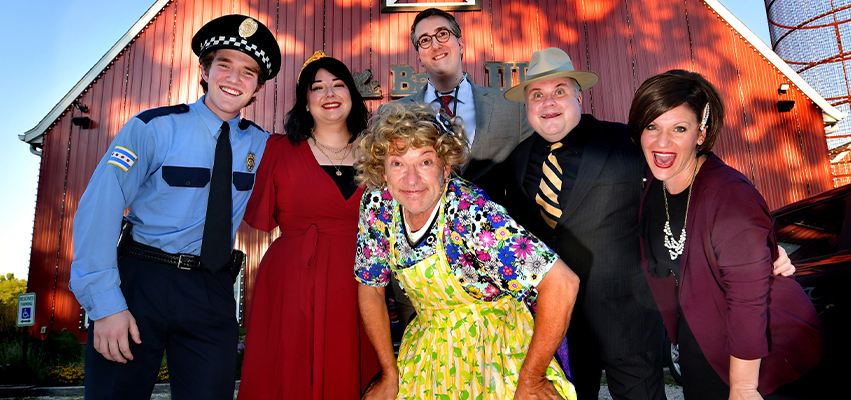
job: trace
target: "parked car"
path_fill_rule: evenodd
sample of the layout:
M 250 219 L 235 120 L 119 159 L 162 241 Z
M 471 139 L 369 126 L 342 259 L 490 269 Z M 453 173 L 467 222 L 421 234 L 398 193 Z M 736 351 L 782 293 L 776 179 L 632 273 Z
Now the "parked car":
M 796 268 L 795 277 L 811 300 L 825 328 L 826 342 L 826 351 L 824 359 L 804 380 L 808 386 L 819 389 L 826 395 L 838 393 L 839 385 L 847 379 L 848 362 L 851 358 L 851 316 L 851 185 L 845 185 L 782 207 L 772 212 L 774 228 L 779 245 L 785 249 Z
M 772 212 L 773 225 L 779 245 L 785 249 L 796 268 L 795 278 L 810 298 L 825 328 L 826 336 L 826 353 L 824 361 L 805 379 L 830 394 L 829 387 L 848 378 L 840 373 L 847 370 L 847 360 L 851 360 L 851 342 L 847 338 L 851 337 L 851 183 L 782 207 Z M 665 337 L 665 361 L 674 379 L 680 383 L 679 350 Z

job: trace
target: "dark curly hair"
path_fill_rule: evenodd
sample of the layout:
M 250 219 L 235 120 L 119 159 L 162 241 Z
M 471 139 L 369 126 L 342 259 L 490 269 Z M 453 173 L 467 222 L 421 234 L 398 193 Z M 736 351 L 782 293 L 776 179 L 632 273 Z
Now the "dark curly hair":
M 324 57 L 308 63 L 302 71 L 296 87 L 296 103 L 285 116 L 284 129 L 291 143 L 295 145 L 312 137 L 311 131 L 315 123 L 314 119 L 307 109 L 308 103 L 308 91 L 313 83 L 319 69 L 324 69 L 344 82 L 349 90 L 352 103 L 352 107 L 346 121 L 347 127 L 352 135 L 348 143 L 352 143 L 358 135 L 366 129 L 370 116 L 369 112 L 349 70 L 342 62 L 332 57 Z

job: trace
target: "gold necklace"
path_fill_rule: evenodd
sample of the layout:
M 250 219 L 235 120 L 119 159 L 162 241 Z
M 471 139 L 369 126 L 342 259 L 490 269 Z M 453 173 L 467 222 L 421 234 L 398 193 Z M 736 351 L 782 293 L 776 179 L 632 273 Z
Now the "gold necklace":
M 315 137 L 311 137 L 311 138 L 317 146 L 318 147 L 322 148 L 331 152 L 336 156 L 339 156 L 342 152 L 343 154 L 342 158 L 337 158 L 337 160 L 341 160 L 345 158 L 347 155 L 345 152 L 349 146 L 347 143 L 343 148 L 342 148 L 338 150 L 334 150 L 334 149 L 327 146 L 315 139 Z
M 317 149 L 331 162 L 331 166 L 336 170 L 336 174 L 338 177 L 343 175 L 342 174 L 341 170 L 343 158 L 345 159 L 346 155 L 345 153 L 341 159 L 335 159 L 341 163 L 338 165 L 334 165 L 334 159 L 328 156 L 322 148 L 321 146 L 317 146 Z M 314 143 L 318 143 L 314 138 Z
M 677 259 L 683 252 L 686 239 L 686 226 L 693 184 L 696 177 L 696 173 L 699 165 L 699 158 L 698 158 L 690 185 L 687 200 L 687 204 L 683 228 L 679 240 L 675 240 L 670 227 L 670 218 L 668 206 L 666 185 L 664 181 L 662 182 L 663 186 L 663 193 L 666 215 L 666 221 L 663 229 L 664 237 L 664 245 L 669 251 L 669 255 L 672 261 Z

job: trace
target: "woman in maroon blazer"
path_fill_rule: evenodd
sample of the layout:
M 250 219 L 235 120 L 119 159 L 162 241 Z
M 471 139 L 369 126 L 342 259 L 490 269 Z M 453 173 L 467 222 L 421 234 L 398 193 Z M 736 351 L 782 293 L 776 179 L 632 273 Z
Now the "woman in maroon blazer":
M 727 165 L 711 152 L 723 124 L 723 106 L 717 90 L 699 74 L 675 70 L 649 78 L 636 92 L 629 115 L 628 125 L 634 141 L 640 144 L 650 169 L 641 214 L 641 228 L 646 276 L 672 342 L 679 345 L 685 399 L 756 399 L 778 397 L 785 391 L 782 386 L 800 377 L 815 366 L 823 355 L 823 329 L 811 302 L 793 278 L 773 274 L 772 261 L 779 256 L 768 209 L 764 200 L 747 178 Z

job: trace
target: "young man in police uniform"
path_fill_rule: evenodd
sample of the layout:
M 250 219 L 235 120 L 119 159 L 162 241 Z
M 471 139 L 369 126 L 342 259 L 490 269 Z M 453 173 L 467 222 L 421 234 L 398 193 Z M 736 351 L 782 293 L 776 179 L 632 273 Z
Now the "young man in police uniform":
M 173 399 L 233 399 L 238 328 L 234 313 L 233 272 L 238 272 L 237 252 L 233 252 L 233 239 L 253 188 L 255 167 L 260 163 L 269 134 L 252 122 L 239 118 L 241 109 L 251 102 L 266 80 L 273 78 L 280 68 L 281 54 L 275 37 L 262 23 L 242 15 L 225 15 L 206 24 L 193 36 L 192 49 L 199 58 L 204 96 L 193 104 L 151 109 L 138 114 L 124 125 L 95 171 L 78 207 L 74 223 L 74 251 L 70 287 L 91 319 L 85 358 L 85 399 L 149 399 L 166 350 Z M 131 240 L 116 250 L 124 209 L 130 207 L 126 219 L 133 224 Z

